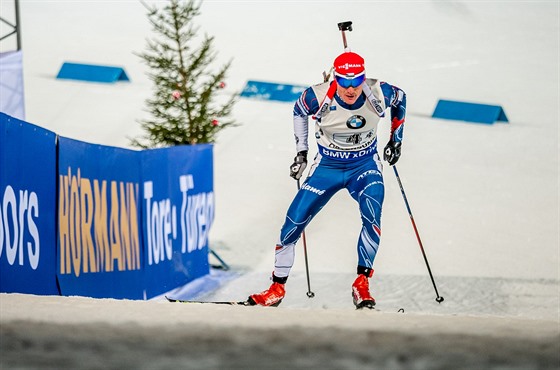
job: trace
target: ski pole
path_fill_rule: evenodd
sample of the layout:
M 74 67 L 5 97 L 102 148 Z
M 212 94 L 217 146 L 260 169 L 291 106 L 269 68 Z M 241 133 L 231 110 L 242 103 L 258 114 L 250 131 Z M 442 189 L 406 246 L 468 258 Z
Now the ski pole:
M 305 261 L 306 274 L 307 280 L 308 290 L 306 294 L 307 294 L 308 298 L 312 298 L 316 295 L 311 291 L 310 284 L 310 279 L 308 263 L 307 248 L 306 238 L 305 231 L 303 231 L 302 234 L 303 245 Z M 298 191 L 300 188 L 300 181 L 301 180 L 297 179 L 297 183 Z
M 429 274 L 436 294 L 436 302 L 440 303 L 444 301 L 443 297 L 439 295 L 434 278 L 429 265 L 428 260 L 421 241 L 409 204 L 399 175 L 397 170 L 396 165 L 392 165 L 393 169 L 397 179 L 404 201 L 414 230 L 426 265 Z

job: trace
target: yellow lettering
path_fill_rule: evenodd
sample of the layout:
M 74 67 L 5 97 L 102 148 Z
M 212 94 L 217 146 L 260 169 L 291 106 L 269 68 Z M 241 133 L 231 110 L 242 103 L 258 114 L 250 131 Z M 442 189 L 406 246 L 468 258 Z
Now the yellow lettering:
M 117 261 L 118 270 L 120 271 L 124 270 L 124 263 L 122 254 L 120 238 L 119 221 L 119 207 L 117 185 L 116 181 L 111 181 L 111 200 L 110 223 L 110 229 L 111 259 L 111 265 L 114 265 L 114 261 Z
M 96 251 L 96 259 L 97 271 L 104 271 L 109 272 L 113 270 L 111 262 L 111 257 L 107 225 L 107 186 L 106 181 L 102 181 L 101 188 L 98 180 L 94 180 L 94 195 L 95 211 L 94 222 Z
M 84 273 L 93 272 L 97 272 L 96 263 L 96 256 L 92 236 L 93 210 L 93 196 L 90 180 L 82 177 L 80 188 L 80 205 L 82 217 L 81 220 L 81 240 L 83 251 L 83 269 Z M 87 265 L 89 260 L 89 266 Z
M 131 248 L 133 265 L 133 269 L 140 269 L 140 255 L 139 232 L 139 228 L 137 216 L 137 204 L 138 184 L 136 184 L 136 193 L 135 190 L 134 183 L 128 183 L 128 200 L 130 220 L 131 244 Z
M 81 270 L 80 261 L 81 263 L 81 257 L 80 238 L 81 233 L 79 228 L 81 215 L 80 214 L 79 192 L 78 185 L 78 180 L 76 176 L 72 176 L 70 182 L 70 222 L 69 226 L 70 230 L 70 249 L 72 253 L 72 263 L 75 276 L 79 277 Z M 80 175 L 80 171 L 78 168 L 78 178 Z
M 131 248 L 130 238 L 129 211 L 129 207 L 127 207 L 127 199 L 125 191 L 125 184 L 122 182 L 120 182 L 120 229 L 121 243 L 124 260 L 123 265 L 126 263 L 126 270 L 132 270 L 133 268 L 131 264 L 132 263 Z
M 59 231 L 59 245 L 60 249 L 59 253 L 60 257 L 60 273 L 63 274 L 70 273 L 70 262 L 69 239 L 69 200 L 68 181 L 68 177 L 61 175 L 59 177 L 59 207 L 58 211 Z
M 72 174 L 72 168 L 68 166 L 68 175 L 59 175 L 58 221 L 60 270 L 60 274 L 69 274 L 73 272 L 77 278 L 82 273 L 112 272 L 116 269 L 120 271 L 141 269 L 140 225 L 138 221 L 138 204 L 139 184 L 110 181 L 110 194 L 108 199 L 107 181 L 93 180 L 93 187 L 91 179 L 81 177 L 81 171 L 78 167 L 76 176 Z

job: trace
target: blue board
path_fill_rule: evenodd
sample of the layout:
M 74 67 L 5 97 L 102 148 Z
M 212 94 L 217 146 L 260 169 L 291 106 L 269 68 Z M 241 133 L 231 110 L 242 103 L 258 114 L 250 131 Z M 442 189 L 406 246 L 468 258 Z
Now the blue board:
M 58 201 L 57 276 L 62 295 L 77 295 L 99 298 L 140 299 L 144 298 L 143 280 L 142 243 L 140 168 L 141 152 L 137 151 L 88 143 L 59 136 L 58 181 Z
M 209 273 L 208 240 L 215 213 L 213 183 L 213 145 L 203 144 L 138 151 L 88 143 L 60 136 L 39 127 L 0 113 L 0 291 L 52 295 L 76 295 L 103 298 L 147 299 L 183 285 Z
M 42 128 L 0 113 L 0 292 L 14 292 L 47 295 L 59 295 L 55 273 L 56 259 L 56 171 L 56 134 Z
M 306 86 L 302 86 L 287 84 L 282 84 L 269 82 L 248 80 L 241 94 L 242 97 L 264 100 L 268 100 L 286 102 L 295 102 L 306 88 Z
M 56 78 L 61 79 L 68 79 L 92 82 L 113 83 L 117 81 L 130 81 L 124 69 L 120 67 L 75 63 L 65 62 L 58 73 Z
M 144 248 L 145 290 L 148 298 L 161 294 L 209 273 L 208 254 L 208 235 L 214 219 L 213 168 L 213 146 L 209 144 L 200 144 L 147 150 L 142 152 L 142 216 Z
M 437 105 L 433 113 L 432 117 L 437 118 L 453 120 L 458 120 L 478 123 L 491 124 L 497 121 L 509 122 L 502 107 L 502 106 L 462 102 L 447 100 L 439 100 Z

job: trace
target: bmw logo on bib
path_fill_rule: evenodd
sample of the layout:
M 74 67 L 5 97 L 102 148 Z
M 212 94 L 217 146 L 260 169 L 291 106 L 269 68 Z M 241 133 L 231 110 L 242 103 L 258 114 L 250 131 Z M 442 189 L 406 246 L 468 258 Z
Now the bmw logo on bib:
M 353 115 L 348 119 L 346 123 L 348 128 L 353 129 L 359 129 L 364 127 L 366 123 L 366 122 L 365 118 L 359 115 Z

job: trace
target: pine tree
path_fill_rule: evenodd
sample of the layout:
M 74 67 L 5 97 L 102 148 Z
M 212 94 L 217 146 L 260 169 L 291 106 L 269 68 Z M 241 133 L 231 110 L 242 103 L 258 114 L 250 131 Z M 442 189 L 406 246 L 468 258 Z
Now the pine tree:
M 152 118 L 139 121 L 146 134 L 142 139 L 132 139 L 132 145 L 144 148 L 215 142 L 216 134 L 225 128 L 236 125 L 235 121 L 229 118 L 237 97 L 234 93 L 230 97 L 218 96 L 218 92 L 225 87 L 224 79 L 231 64 L 231 60 L 215 72 L 209 67 L 215 60 L 217 54 L 213 49 L 213 38 L 205 34 L 201 39 L 197 48 L 193 46 L 197 38 L 198 28 L 193 25 L 193 19 L 200 14 L 201 2 L 177 0 L 171 0 L 161 10 L 144 4 L 149 11 L 148 16 L 153 29 L 157 37 L 147 40 L 147 51 L 138 55 L 150 68 L 149 76 L 154 85 L 153 96 L 145 102 Z M 217 98 L 221 98 L 222 102 L 216 102 Z

